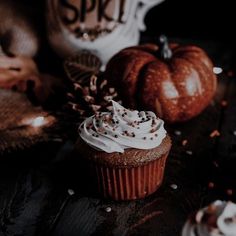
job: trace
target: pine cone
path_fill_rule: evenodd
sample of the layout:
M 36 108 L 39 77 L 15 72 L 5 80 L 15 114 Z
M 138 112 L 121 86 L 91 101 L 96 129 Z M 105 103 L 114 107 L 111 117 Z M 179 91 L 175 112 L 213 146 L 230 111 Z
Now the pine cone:
M 114 100 L 120 102 L 118 98 L 118 94 L 113 87 L 109 86 L 108 82 L 104 79 L 102 74 L 100 70 L 102 64 L 99 58 L 87 51 L 82 51 L 65 61 L 64 66 L 66 72 L 68 77 L 73 83 L 73 89 L 68 95 L 69 104 L 71 109 L 74 113 L 79 115 L 79 120 L 82 120 L 100 111 L 104 111 L 111 110 L 111 105 L 110 100 Z
M 118 95 L 114 88 L 109 86 L 107 82 L 108 81 L 104 79 L 100 76 L 92 75 L 89 80 L 89 82 L 85 84 L 85 83 L 74 82 L 74 90 L 70 93 L 68 93 L 69 103 L 70 107 L 71 105 L 72 110 L 79 114 L 79 118 L 84 119 L 96 113 L 97 112 L 103 111 L 107 111 L 112 109 L 110 101 L 113 100 L 118 100 Z

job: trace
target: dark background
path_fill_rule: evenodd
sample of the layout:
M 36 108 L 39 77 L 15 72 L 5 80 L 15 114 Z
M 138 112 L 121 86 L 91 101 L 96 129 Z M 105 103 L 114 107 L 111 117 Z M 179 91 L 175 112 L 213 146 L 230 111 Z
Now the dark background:
M 152 36 L 164 33 L 171 37 L 183 37 L 191 39 L 205 39 L 228 42 L 226 41 L 234 42 L 235 38 L 234 30 L 235 30 L 234 22 L 236 22 L 234 1 L 226 0 L 221 1 L 215 0 L 165 0 L 164 2 L 150 10 L 145 19 L 147 27 L 147 30 L 142 34 Z M 42 21 L 45 24 L 44 15 L 45 10 L 44 6 L 47 0 L 14 0 L 14 2 L 33 7 L 37 11 L 33 19 L 38 21 L 38 26 L 43 27 Z
M 144 34 L 151 35 L 155 35 L 156 32 L 161 32 L 166 34 L 172 37 L 183 37 L 197 39 L 206 39 L 220 41 L 228 41 L 233 42 L 235 38 L 234 30 L 235 30 L 234 22 L 236 22 L 235 15 L 235 9 L 233 1 L 229 1 L 225 0 L 224 1 L 204 0 L 167 0 L 150 10 L 146 18 L 147 30 Z

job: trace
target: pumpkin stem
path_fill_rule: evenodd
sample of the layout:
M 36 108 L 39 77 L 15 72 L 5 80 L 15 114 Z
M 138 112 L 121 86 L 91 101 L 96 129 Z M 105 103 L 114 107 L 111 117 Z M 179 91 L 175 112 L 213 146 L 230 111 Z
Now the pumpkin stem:
M 167 60 L 171 58 L 172 56 L 172 51 L 169 46 L 167 37 L 165 35 L 161 35 L 159 38 L 159 44 L 158 44 L 160 48 L 159 52 L 159 56 L 160 55 L 162 59 Z

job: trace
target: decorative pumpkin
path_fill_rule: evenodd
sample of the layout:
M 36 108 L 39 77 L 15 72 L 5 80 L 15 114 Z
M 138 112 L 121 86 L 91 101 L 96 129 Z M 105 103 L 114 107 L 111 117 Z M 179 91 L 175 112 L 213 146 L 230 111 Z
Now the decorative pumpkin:
M 123 100 L 124 105 L 134 108 L 139 107 L 144 109 L 152 110 L 169 123 L 184 121 L 188 120 L 197 115 L 204 110 L 211 100 L 216 90 L 216 77 L 213 71 L 213 65 L 211 61 L 204 51 L 198 47 L 194 46 L 182 46 L 175 44 L 169 45 L 165 36 L 160 36 L 160 46 L 152 44 L 147 44 L 139 46 L 127 48 L 121 51 L 112 58 L 108 63 L 105 74 L 105 78 L 116 88 L 120 96 Z

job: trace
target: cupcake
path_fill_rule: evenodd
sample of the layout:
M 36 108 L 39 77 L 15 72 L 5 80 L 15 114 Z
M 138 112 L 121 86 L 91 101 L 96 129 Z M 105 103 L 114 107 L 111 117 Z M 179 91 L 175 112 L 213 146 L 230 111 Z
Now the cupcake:
M 80 125 L 79 130 L 80 137 L 77 142 L 76 147 L 80 156 L 84 158 L 89 164 L 93 171 L 97 184 L 99 192 L 106 198 L 111 198 L 115 200 L 127 200 L 143 198 L 157 190 L 161 185 L 163 178 L 166 160 L 171 146 L 171 141 L 164 127 L 164 122 L 160 119 L 152 112 L 139 111 L 126 109 L 116 102 L 112 101 L 112 112 L 102 112 L 88 118 Z
M 201 209 L 188 220 L 185 225 L 182 232 L 182 236 L 236 236 L 236 204 L 231 202 L 219 201 L 219 200 L 214 202 L 205 208 Z

